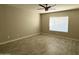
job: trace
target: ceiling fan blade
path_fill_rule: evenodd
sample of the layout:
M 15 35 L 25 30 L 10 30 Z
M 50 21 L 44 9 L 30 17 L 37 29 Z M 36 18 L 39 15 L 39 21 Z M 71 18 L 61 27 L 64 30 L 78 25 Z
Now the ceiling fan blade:
M 53 6 L 48 6 L 48 8 L 51 8 Z
M 56 5 L 57 4 L 50 4 L 52 5 L 44 4 L 39 4 L 39 6 L 44 7 L 37 10 L 43 10 L 43 8 L 46 12 L 47 11 L 53 7 L 53 10 L 56 10 L 54 9 Z
M 38 5 L 45 8 L 46 7 L 42 5 L 40 4 Z

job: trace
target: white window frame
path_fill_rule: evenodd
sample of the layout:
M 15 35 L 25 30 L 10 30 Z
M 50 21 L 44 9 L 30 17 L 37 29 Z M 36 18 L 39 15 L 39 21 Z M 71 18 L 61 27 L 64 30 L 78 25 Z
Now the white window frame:
M 50 17 L 49 22 L 49 31 L 53 31 L 62 32 L 68 32 L 68 16 L 63 16 L 59 17 Z M 64 26 L 63 27 L 63 25 L 64 25 Z

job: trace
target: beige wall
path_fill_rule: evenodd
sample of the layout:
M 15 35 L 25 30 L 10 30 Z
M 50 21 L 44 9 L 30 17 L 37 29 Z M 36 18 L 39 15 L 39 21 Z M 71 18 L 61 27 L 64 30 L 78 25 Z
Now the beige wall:
M 76 10 L 66 11 L 57 12 L 44 14 L 41 14 L 41 32 L 45 33 L 49 33 L 61 35 L 72 38 L 76 38 L 79 39 L 79 9 Z M 49 17 L 52 16 L 68 16 L 69 18 L 69 27 L 68 31 L 70 31 L 68 33 L 60 32 L 50 32 L 49 29 Z
M 33 9 L 32 11 L 30 7 L 30 9 L 24 8 L 19 8 L 14 6 L 6 5 L 0 5 L 0 42 L 4 42 L 8 40 L 13 40 L 14 39 L 16 38 L 25 36 L 37 33 L 41 32 L 40 31 L 40 17 L 38 13 L 36 13 Z M 10 38 L 8 39 L 8 36 L 10 36 Z M 26 7 L 28 7 L 27 5 Z

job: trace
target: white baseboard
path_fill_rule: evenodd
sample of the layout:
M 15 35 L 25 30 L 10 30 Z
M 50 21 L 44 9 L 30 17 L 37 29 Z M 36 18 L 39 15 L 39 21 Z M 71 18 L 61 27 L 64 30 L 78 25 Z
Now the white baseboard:
M 58 35 L 55 34 L 51 34 L 53 35 L 64 38 L 76 41 L 79 41 L 79 39 L 72 38 L 63 36 L 56 34 Z M 40 33 L 43 34 L 49 35 L 51 33 Z
M 37 33 L 33 34 L 22 37 L 16 39 L 10 40 L 3 42 L 0 43 L 0 45 L 6 44 L 12 42 L 19 40 L 26 38 L 33 37 L 31 36 L 39 35 L 41 33 Z
M 41 34 L 40 33 L 37 33 L 33 34 L 22 37 L 16 39 L 10 40 L 3 42 L 0 43 L 0 45 L 6 44 L 12 42 L 19 40 L 26 38 L 32 37 L 33 36 Z M 62 37 L 72 40 L 79 41 L 79 39 L 75 39 L 67 37 L 62 36 L 58 35 L 61 37 Z M 41 33 L 42 34 L 50 34 L 48 33 Z M 56 35 L 56 34 L 55 33 L 55 35 Z

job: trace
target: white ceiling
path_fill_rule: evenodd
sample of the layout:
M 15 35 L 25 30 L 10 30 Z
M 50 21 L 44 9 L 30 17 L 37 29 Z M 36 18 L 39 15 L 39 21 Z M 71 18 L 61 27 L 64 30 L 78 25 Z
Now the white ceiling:
M 20 8 L 29 9 L 34 10 L 39 13 L 44 13 L 53 12 L 66 10 L 79 8 L 79 4 L 56 4 L 55 9 L 54 11 L 52 7 L 49 11 L 44 11 L 44 9 L 42 10 L 37 10 L 42 7 L 38 6 L 40 5 L 34 4 L 13 4 L 15 5 L 11 5 L 9 6 L 14 6 Z M 52 5 L 51 3 L 50 5 Z

